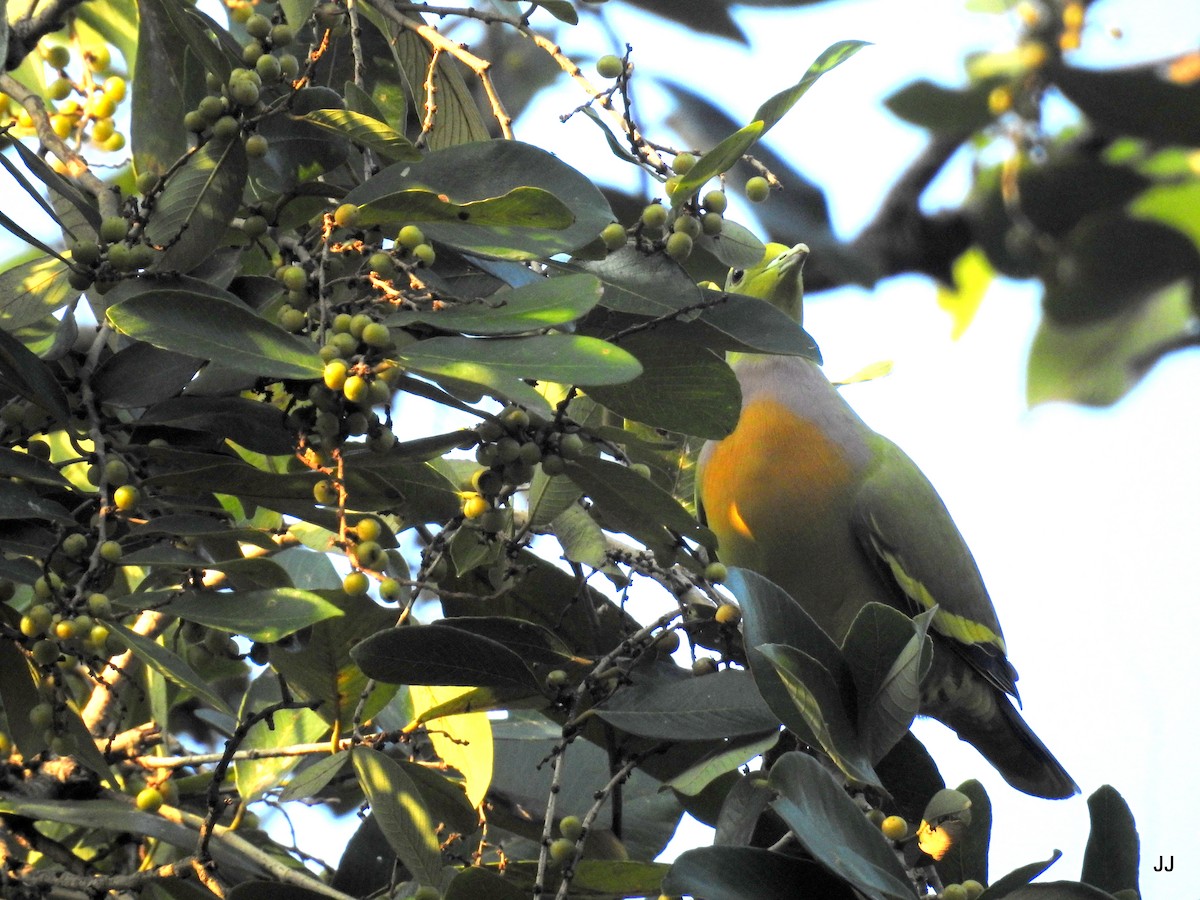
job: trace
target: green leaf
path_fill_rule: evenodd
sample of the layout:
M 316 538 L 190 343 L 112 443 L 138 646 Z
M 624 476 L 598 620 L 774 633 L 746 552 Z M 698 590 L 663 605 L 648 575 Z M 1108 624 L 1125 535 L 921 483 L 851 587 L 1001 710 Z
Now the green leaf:
M 607 543 L 602 529 L 598 522 L 579 504 L 573 502 L 550 521 L 550 529 L 558 540 L 563 550 L 563 555 L 567 560 L 599 569 L 607 563 Z
M 423 154 L 409 140 L 385 123 L 364 113 L 335 108 L 312 110 L 300 118 L 350 140 L 361 147 L 372 151 L 387 160 L 415 162 L 423 159 Z
M 217 361 L 223 366 L 262 377 L 306 379 L 319 377 L 325 365 L 311 343 L 288 333 L 252 311 L 230 294 L 215 288 L 202 292 L 193 288 L 158 287 L 151 281 L 140 285 L 141 291 L 109 306 L 107 315 L 111 323 L 121 332 L 164 349 Z
M 368 676 L 391 683 L 490 687 L 511 690 L 519 696 L 532 696 L 541 694 L 540 684 L 520 655 L 497 642 L 462 630 L 436 623 L 431 625 L 396 628 L 374 634 L 353 648 L 351 656 Z
M 543 8 L 557 19 L 571 25 L 577 25 L 579 20 L 578 15 L 572 3 L 567 0 L 536 0 L 536 5 Z
M 961 838 L 952 845 L 946 855 L 937 862 L 937 869 L 944 883 L 961 883 L 973 879 L 987 885 L 988 880 L 988 859 L 992 820 L 992 809 L 990 799 L 982 785 L 977 780 L 969 780 L 958 786 L 957 790 L 967 796 L 971 802 L 971 823 Z
M 594 710 L 601 718 L 624 731 L 644 737 L 668 740 L 713 740 L 759 734 L 779 728 L 779 720 L 757 692 L 750 672 L 727 669 L 702 677 L 685 676 L 668 679 L 639 680 L 619 690 Z
M 570 893 L 571 900 L 616 900 L 654 896 L 668 870 L 667 864 L 621 859 L 581 859 L 574 868 Z M 536 863 L 522 860 L 509 862 L 505 869 L 505 878 L 521 885 L 526 896 L 530 894 L 536 873 Z
M 316 742 L 329 732 L 329 725 L 311 709 L 292 709 L 279 712 L 268 720 L 259 720 L 246 734 L 238 749 L 268 751 L 293 745 Z M 304 759 L 299 756 L 267 756 L 258 758 L 237 760 L 234 764 L 234 776 L 239 796 L 246 802 L 259 799 L 265 792 L 274 788 Z M 243 720 L 252 713 L 282 699 L 279 679 L 265 673 L 254 680 L 244 696 L 239 712 L 239 720 Z
M 339 774 L 350 759 L 350 754 L 346 752 L 337 752 L 326 757 L 320 758 L 305 767 L 290 779 L 280 792 L 278 799 L 282 802 L 315 797 Z
M 765 122 L 756 120 L 734 132 L 700 157 L 692 168 L 683 176 L 679 178 L 676 189 L 672 195 L 672 204 L 677 205 L 691 198 L 699 188 L 711 179 L 729 170 L 754 146 L 766 130 Z
M 1063 881 L 1029 884 L 1018 888 L 1009 893 L 1002 895 L 1016 900 L 1114 900 L 1114 895 L 1082 883 Z
M 809 67 L 800 81 L 791 87 L 776 94 L 761 105 L 755 114 L 754 120 L 764 122 L 764 132 L 773 127 L 783 117 L 820 77 L 838 66 L 870 43 L 857 40 L 843 40 L 826 48 Z
M 590 387 L 587 395 L 622 416 L 655 427 L 706 439 L 720 439 L 732 432 L 740 416 L 742 396 L 737 379 L 725 361 L 709 350 L 686 344 L 664 342 L 651 330 L 622 340 L 620 346 L 639 359 L 643 367 L 642 374 L 630 382 L 616 387 Z
M 591 180 L 542 149 L 516 141 L 488 141 L 465 144 L 430 153 L 419 163 L 396 163 L 349 193 L 344 200 L 364 207 L 390 195 L 413 190 L 445 196 L 467 209 L 472 200 L 503 204 L 494 224 L 479 224 L 477 211 L 470 221 L 458 221 L 456 212 L 448 221 L 429 221 L 422 227 L 428 239 L 475 255 L 505 259 L 545 258 L 574 250 L 593 240 L 615 216 Z M 522 220 L 541 209 L 553 217 L 550 223 L 528 218 L 532 224 L 509 224 L 506 218 L 521 212 Z M 571 218 L 563 224 L 563 208 Z M 512 199 L 503 199 L 512 192 Z
M 378 751 L 356 746 L 350 754 L 359 780 L 371 806 L 372 813 L 387 841 L 405 867 L 423 884 L 437 884 L 440 878 L 442 864 L 436 825 L 415 783 L 402 766 Z
M 397 228 L 410 223 L 456 223 L 481 227 L 562 230 L 572 225 L 573 216 L 569 208 L 547 191 L 533 187 L 519 186 L 504 194 L 472 201 L 454 202 L 444 195 L 427 189 L 411 188 L 384 196 L 360 207 L 359 225 Z
M 64 477 L 56 466 L 29 453 L 0 448 L 0 474 L 12 478 L 19 478 L 26 482 L 57 487 L 70 487 L 70 482 Z
M 810 656 L 792 647 L 779 644 L 764 644 L 756 647 L 754 653 L 766 659 L 772 666 L 792 704 L 792 710 L 773 708 L 786 727 L 792 728 L 798 716 L 819 745 L 848 778 L 860 784 L 883 789 L 878 776 L 873 770 L 871 760 L 852 721 L 839 686 L 827 669 Z
M 701 304 L 705 297 L 689 275 L 676 263 L 662 254 L 645 254 L 629 245 L 599 260 L 580 263 L 580 268 L 598 277 L 605 288 L 601 306 L 615 311 L 654 317 L 668 316 Z M 684 314 L 684 318 L 695 318 L 696 313 Z
M 1194 113 L 1200 102 L 1200 81 L 1177 83 L 1160 77 L 1161 65 L 1153 64 L 1134 68 L 1125 67 L 1108 71 L 1060 66 L 1050 72 L 1051 81 L 1104 133 L 1114 135 L 1130 135 L 1146 139 L 1152 143 L 1193 147 L 1200 145 L 1200 123 Z
M 993 118 L 988 105 L 988 95 L 995 85 L 993 80 L 972 81 L 966 88 L 947 88 L 926 79 L 917 79 L 884 98 L 884 105 L 896 116 L 908 122 L 935 132 L 960 135 L 969 135 L 987 126 Z
M 817 760 L 803 753 L 791 752 L 780 758 L 770 770 L 769 785 L 779 793 L 771 805 L 816 860 L 869 897 L 890 900 L 912 900 L 913 888 L 895 855 L 877 828 L 870 823 L 846 792 Z
M 113 621 L 108 627 L 125 642 L 135 656 L 170 680 L 182 686 L 209 703 L 213 708 L 231 717 L 235 714 L 219 694 L 180 656 L 157 642 L 135 632 Z
M 1161 349 L 1189 331 L 1192 321 L 1192 287 L 1182 280 L 1154 294 L 1142 303 L 1101 321 L 1071 325 L 1058 323 L 1046 315 L 1041 318 L 1030 349 L 1027 365 L 1026 403 L 1031 407 L 1054 401 L 1063 401 L 1098 406 L 1111 405 L 1123 397 L 1138 383 L 1157 359 Z
M 797 900 L 802 897 L 821 898 L 825 900 L 854 900 L 858 895 L 841 880 L 834 877 L 812 862 L 755 847 L 713 846 L 688 850 L 676 859 L 662 884 L 662 891 L 675 895 L 692 895 L 710 900 Z
M 532 283 L 509 290 L 501 291 L 477 302 L 452 304 L 442 304 L 439 309 L 427 311 L 405 311 L 391 314 L 383 320 L 389 325 L 402 326 L 425 324 L 446 331 L 455 331 L 473 335 L 497 335 L 522 333 L 564 325 L 581 317 L 596 305 L 602 294 L 602 285 L 593 275 L 576 274 L 550 279 L 540 278 Z
M 547 334 L 516 338 L 493 338 L 437 337 L 407 345 L 397 354 L 397 359 L 406 367 L 434 376 L 441 375 L 486 385 L 491 372 L 503 378 L 532 379 L 563 384 L 594 385 L 622 384 L 636 378 L 642 371 L 641 363 L 625 350 L 596 338 L 578 335 Z
M 452 880 L 443 895 L 444 900 L 528 900 L 529 893 L 521 887 L 511 882 L 495 872 L 479 866 L 470 866 L 461 870 Z
M 989 885 L 987 892 L 989 896 L 986 900 L 997 900 L 1004 897 L 1013 895 L 1020 889 L 1026 886 L 1034 879 L 1047 870 L 1063 855 L 1057 848 L 1049 859 L 1020 866 Z
M 239 205 L 247 176 L 247 160 L 242 140 L 236 139 L 223 143 L 212 139 L 194 151 L 184 166 L 170 176 L 146 225 L 146 237 L 152 244 L 166 247 L 156 264 L 158 270 L 188 272 L 210 257 L 220 244 Z
M 1111 786 L 1105 784 L 1088 797 L 1088 804 L 1091 826 L 1084 856 L 1081 878 L 1083 882 L 1110 893 L 1126 890 L 1139 891 L 1138 874 L 1140 855 L 1139 838 L 1132 812 L 1123 797 Z
M 438 624 L 464 631 L 502 644 L 519 655 L 527 662 L 559 667 L 567 663 L 581 662 L 572 652 L 568 644 L 549 629 L 530 621 L 506 616 L 456 616 L 441 620 Z
M 264 643 L 271 643 L 322 620 L 343 615 L 342 611 L 315 593 L 294 588 L 283 587 L 261 590 L 241 590 L 233 592 L 186 592 L 164 606 L 164 610 L 176 616 Z
M 865 743 L 867 754 L 872 763 L 879 762 L 908 731 L 919 710 L 921 683 L 932 661 L 932 647 L 925 635 L 934 611 L 928 611 L 913 619 L 894 609 L 878 603 L 868 603 L 857 615 L 843 643 L 842 651 L 854 678 L 858 700 L 858 730 Z
M 78 525 L 66 508 L 53 500 L 41 497 L 21 484 L 8 480 L 0 482 L 0 521 L 9 520 L 23 521 L 34 520 L 49 521 L 70 527 Z
M 64 428 L 71 429 L 71 408 L 64 390 L 45 363 L 4 329 L 0 328 L 0 382 L 35 406 L 44 410 Z
M 750 760 L 765 753 L 778 744 L 780 736 L 778 729 L 762 735 L 751 735 L 722 742 L 720 746 L 666 782 L 667 786 L 684 795 L 697 795 L 721 776 L 736 770 Z
M 185 110 L 193 109 L 206 92 L 205 73 L 210 71 L 226 82 L 231 69 L 229 62 L 186 7 L 169 0 L 150 0 L 139 5 L 135 18 L 137 22 L 136 56 L 128 58 L 143 72 L 154 73 L 153 77 L 134 78 L 130 89 L 132 94 L 131 137 L 135 168 L 139 172 L 165 173 L 188 149 L 188 137 L 177 118 L 171 122 L 162 114 L 164 110 L 175 110 L 178 117 Z
M 611 530 L 623 531 L 649 544 L 668 551 L 678 543 L 672 532 L 700 542 L 709 541 L 710 536 L 676 499 L 649 480 L 628 467 L 597 458 L 584 458 L 567 463 L 566 474 L 594 501 L 603 526 Z

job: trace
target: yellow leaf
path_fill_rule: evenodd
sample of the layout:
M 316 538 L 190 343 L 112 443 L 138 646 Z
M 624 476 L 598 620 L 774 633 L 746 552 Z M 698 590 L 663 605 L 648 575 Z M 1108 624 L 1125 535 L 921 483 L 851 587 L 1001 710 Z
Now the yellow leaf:
M 995 273 L 983 252 L 977 247 L 973 247 L 960 255 L 953 265 L 952 270 L 955 286 L 954 290 L 939 286 L 937 295 L 938 305 L 950 314 L 952 321 L 951 339 L 957 340 L 963 335 L 973 320 L 992 281 Z
M 469 712 L 430 720 L 424 723 L 435 751 L 443 761 L 462 775 L 467 796 L 474 807 L 479 808 L 489 787 L 493 772 L 494 746 L 491 724 L 486 712 Z M 474 689 L 469 687 L 412 685 L 408 688 L 413 720 L 420 721 L 425 711 L 446 703 Z

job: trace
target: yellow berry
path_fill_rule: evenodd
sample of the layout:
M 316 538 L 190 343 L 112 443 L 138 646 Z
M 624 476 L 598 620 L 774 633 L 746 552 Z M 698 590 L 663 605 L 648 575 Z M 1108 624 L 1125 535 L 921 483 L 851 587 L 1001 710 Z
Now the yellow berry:
M 136 507 L 142 497 L 139 490 L 135 485 L 125 484 L 117 488 L 113 494 L 113 502 L 117 509 L 123 511 L 129 511 Z
M 165 799 L 162 793 L 156 788 L 150 787 L 146 787 L 138 793 L 135 800 L 135 804 L 138 809 L 144 812 L 152 812 L 158 810 L 163 804 Z
M 354 596 L 360 596 L 366 594 L 369 588 L 369 580 L 367 576 L 361 572 L 354 571 L 348 574 L 343 581 L 343 590 L 347 595 Z
M 994 116 L 999 116 L 1009 111 L 1013 105 L 1013 98 L 1011 90 L 1003 86 L 999 86 L 991 90 L 988 96 L 988 104 L 989 112 Z
M 333 214 L 335 224 L 341 227 L 352 227 L 356 224 L 359 217 L 359 209 L 357 205 L 350 203 L 344 203 L 337 207 Z
M 463 515 L 469 519 L 477 519 L 484 515 L 490 508 L 490 505 L 486 499 L 477 493 L 468 493 L 464 498 L 462 507 Z
M 893 815 L 884 819 L 880 826 L 881 830 L 885 837 L 891 840 L 902 840 L 907 834 L 909 829 L 906 820 L 899 816 Z
M 351 375 L 345 381 L 342 388 L 344 396 L 351 402 L 358 403 L 368 399 L 370 392 L 370 384 L 365 377 L 355 375 Z
M 365 517 L 358 522 L 355 530 L 360 540 L 365 541 L 374 541 L 378 539 L 382 532 L 382 527 L 378 519 L 371 517 Z
M 127 93 L 127 84 L 124 78 L 120 76 L 115 75 L 107 77 L 103 86 L 104 93 L 115 102 L 118 103 L 124 99 Z
M 334 391 L 341 390 L 345 384 L 348 376 L 348 367 L 346 362 L 341 359 L 333 359 L 326 364 L 323 371 L 323 381 L 327 388 Z
M 726 604 L 719 607 L 716 611 L 714 617 L 717 623 L 723 625 L 733 625 L 738 623 L 741 618 L 741 612 L 739 608 L 731 604 Z

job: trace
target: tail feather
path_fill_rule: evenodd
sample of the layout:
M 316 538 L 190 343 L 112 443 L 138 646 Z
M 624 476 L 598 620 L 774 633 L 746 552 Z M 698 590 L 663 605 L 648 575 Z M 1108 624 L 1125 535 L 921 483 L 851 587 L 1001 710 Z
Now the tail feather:
M 921 712 L 939 720 L 955 731 L 961 739 L 973 745 L 1014 788 L 1031 795 L 1052 799 L 1066 798 L 1080 792 L 1076 783 L 1024 720 L 1007 695 L 976 672 L 957 654 L 936 645 L 933 668 L 923 686 Z

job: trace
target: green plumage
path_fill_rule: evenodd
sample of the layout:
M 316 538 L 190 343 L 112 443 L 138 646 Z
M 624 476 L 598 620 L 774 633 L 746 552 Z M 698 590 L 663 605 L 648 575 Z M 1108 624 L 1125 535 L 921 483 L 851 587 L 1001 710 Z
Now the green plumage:
M 1078 792 L 1076 784 L 1024 722 L 1008 697 L 1016 698 L 1016 672 L 1008 661 L 999 621 L 971 553 L 933 486 L 903 451 L 864 424 L 814 363 L 804 358 L 739 354 L 729 359 L 744 392 L 739 427 L 726 439 L 704 445 L 697 478 L 699 507 L 720 541 L 718 553 L 723 561 L 755 570 L 788 591 L 835 640 L 841 642 L 858 612 L 870 601 L 885 602 L 911 615 L 938 606 L 933 622 L 934 662 L 922 687 L 921 712 L 943 721 L 976 747 L 1014 787 L 1034 795 L 1058 798 Z M 749 271 L 732 271 L 727 289 L 767 299 L 800 321 L 802 316 L 801 270 L 808 248 L 770 245 L 763 263 Z

